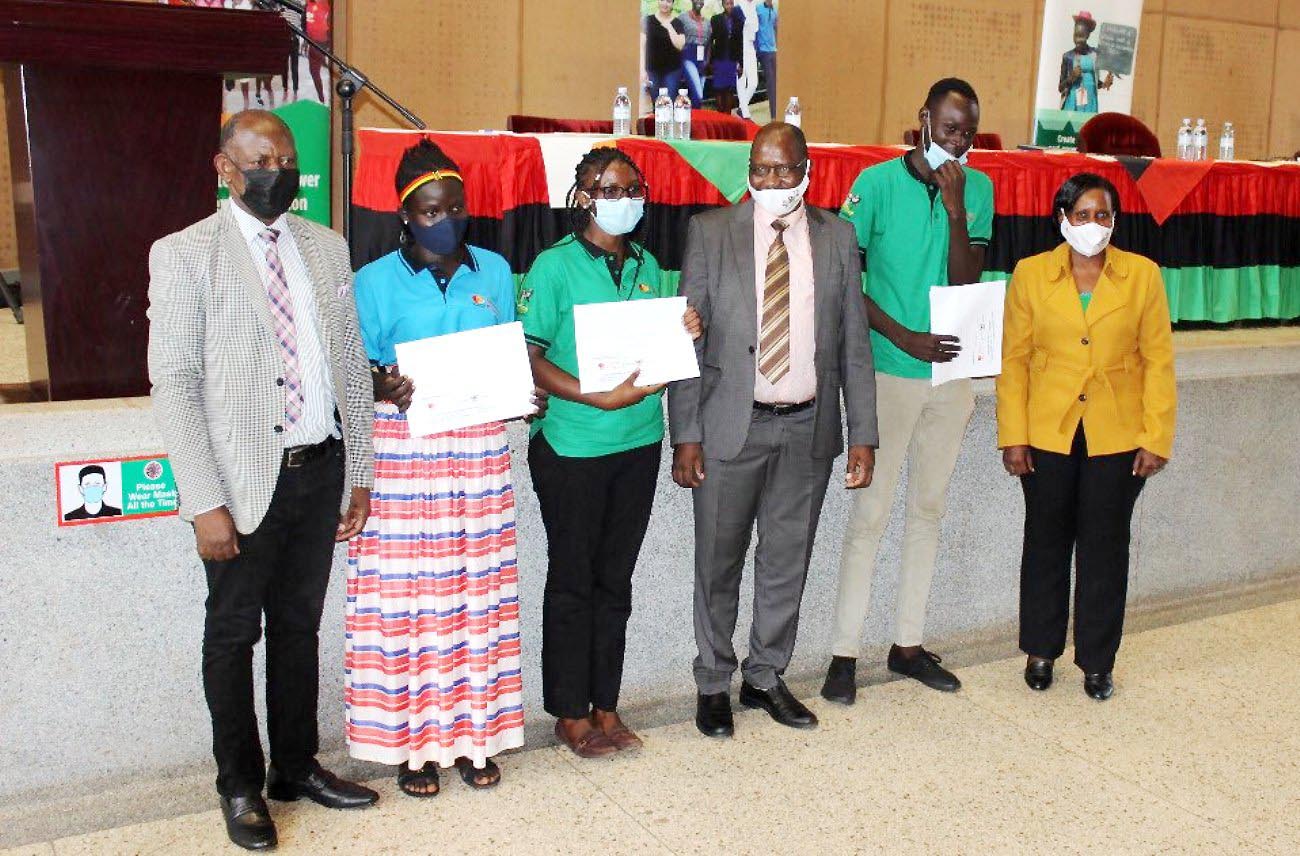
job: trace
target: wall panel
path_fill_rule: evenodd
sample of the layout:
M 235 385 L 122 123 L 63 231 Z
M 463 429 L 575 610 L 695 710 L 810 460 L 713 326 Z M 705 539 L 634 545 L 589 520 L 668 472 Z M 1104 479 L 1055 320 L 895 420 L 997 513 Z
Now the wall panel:
M 520 95 L 520 0 L 440 0 L 436 4 L 423 0 L 384 0 L 373 3 L 349 3 L 348 30 L 349 60 L 435 129 L 472 130 L 504 127 L 505 116 L 519 111 Z M 358 126 L 400 126 L 404 123 L 384 105 L 367 94 L 356 99 Z
M 578 0 L 522 1 L 521 93 L 521 113 L 564 118 L 609 118 L 617 86 L 628 86 L 635 109 L 639 79 L 639 13 L 634 2 Z
M 1300 50 L 1300 30 L 1279 30 L 1276 57 L 1276 66 L 1268 149 L 1268 154 L 1275 156 L 1291 155 L 1300 149 L 1300 105 L 1295 96 L 1294 86 L 1278 85 L 1276 81 L 1285 81 L 1294 74 L 1294 60 Z
M 779 50 L 780 92 L 799 96 L 805 105 L 804 130 L 812 140 L 864 143 L 879 142 L 883 87 L 886 78 L 885 47 L 886 0 L 823 0 L 807 11 L 789 2 L 782 10 Z
M 1159 89 L 1161 74 L 1164 25 L 1166 16 L 1157 12 L 1144 12 L 1142 17 L 1136 65 L 1134 71 L 1134 89 L 1131 113 L 1160 135 L 1157 126 L 1159 118 Z
M 901 142 L 904 130 L 918 126 L 916 116 L 930 83 L 947 76 L 965 77 L 975 88 L 981 100 L 981 131 L 1001 133 L 1005 145 L 1012 147 L 1028 140 L 1032 105 L 1025 95 L 1026 86 L 1032 89 L 1034 55 L 1039 41 L 1034 0 L 1005 0 L 995 5 L 979 0 L 891 0 L 888 11 L 887 77 L 880 136 L 884 142 Z
M 1227 2 L 1220 0 L 1164 0 L 1164 10 L 1170 14 L 1198 17 L 1203 19 L 1275 25 L 1279 0 L 1234 0 Z
M 1211 157 L 1217 152 L 1218 133 L 1225 119 L 1236 126 L 1236 153 L 1239 158 L 1259 158 L 1267 154 L 1276 28 L 1188 18 L 1167 14 L 1164 30 L 1158 125 L 1154 128 L 1165 152 L 1176 152 L 1176 133 L 1181 117 L 1205 118 L 1211 130 Z

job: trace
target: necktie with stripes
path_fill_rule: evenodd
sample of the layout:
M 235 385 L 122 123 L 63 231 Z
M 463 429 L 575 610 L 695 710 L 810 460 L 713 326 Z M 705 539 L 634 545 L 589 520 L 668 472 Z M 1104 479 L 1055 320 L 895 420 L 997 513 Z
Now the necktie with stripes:
M 293 426 L 302 417 L 304 403 L 292 298 L 277 244 L 279 230 L 268 228 L 261 231 L 258 236 L 263 245 L 268 271 L 267 291 L 276 336 L 284 363 L 285 401 L 285 420 L 287 428 Z
M 759 371 L 770 383 L 776 383 L 789 372 L 790 341 L 790 278 L 789 257 L 783 236 L 787 223 L 776 219 L 772 225 L 776 232 L 776 236 L 767 253 L 759 343 Z

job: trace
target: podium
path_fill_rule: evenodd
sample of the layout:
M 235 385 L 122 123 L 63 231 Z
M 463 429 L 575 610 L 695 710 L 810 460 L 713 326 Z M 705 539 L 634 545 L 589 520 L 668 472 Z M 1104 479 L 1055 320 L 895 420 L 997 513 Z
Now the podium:
M 217 182 L 213 163 L 221 123 L 223 78 L 281 75 L 291 48 L 290 32 L 278 14 L 107 0 L 0 0 L 0 59 L 3 69 L 29 371 L 40 396 L 55 400 L 134 396 L 148 394 L 147 355 L 148 250 L 154 240 L 197 221 L 215 211 Z

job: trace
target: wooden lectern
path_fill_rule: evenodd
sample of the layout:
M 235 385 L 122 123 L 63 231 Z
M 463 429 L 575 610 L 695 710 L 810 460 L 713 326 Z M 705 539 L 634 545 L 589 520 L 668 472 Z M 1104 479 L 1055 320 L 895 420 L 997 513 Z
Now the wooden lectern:
M 212 165 L 221 121 L 223 78 L 284 74 L 291 43 L 289 31 L 279 14 L 103 0 L 0 0 L 0 62 L 3 66 L 29 368 L 32 380 L 53 400 L 147 395 L 147 258 L 152 241 L 206 217 L 215 209 L 216 175 Z

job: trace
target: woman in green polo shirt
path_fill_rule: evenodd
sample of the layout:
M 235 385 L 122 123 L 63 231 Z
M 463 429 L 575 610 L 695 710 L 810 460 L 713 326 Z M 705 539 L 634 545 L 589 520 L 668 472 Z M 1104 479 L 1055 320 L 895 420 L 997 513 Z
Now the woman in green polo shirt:
M 624 657 L 626 625 L 631 612 L 631 578 L 650 516 L 660 463 L 663 422 L 660 386 L 636 387 L 634 375 L 609 392 L 584 394 L 579 387 L 573 309 L 576 304 L 672 297 L 676 289 L 664 282 L 657 259 L 628 237 L 641 222 L 646 200 L 645 182 L 635 163 L 617 148 L 601 148 L 588 153 L 580 161 L 568 199 L 573 232 L 539 255 L 524 281 L 519 308 L 536 383 L 552 395 L 548 413 L 533 424 L 528 459 L 548 538 L 549 567 L 544 597 L 542 663 L 544 708 L 557 718 L 556 735 L 580 757 L 599 757 L 640 746 L 641 740 L 620 720 L 617 709 Z M 690 309 L 683 320 L 692 335 L 699 336 L 699 317 Z

